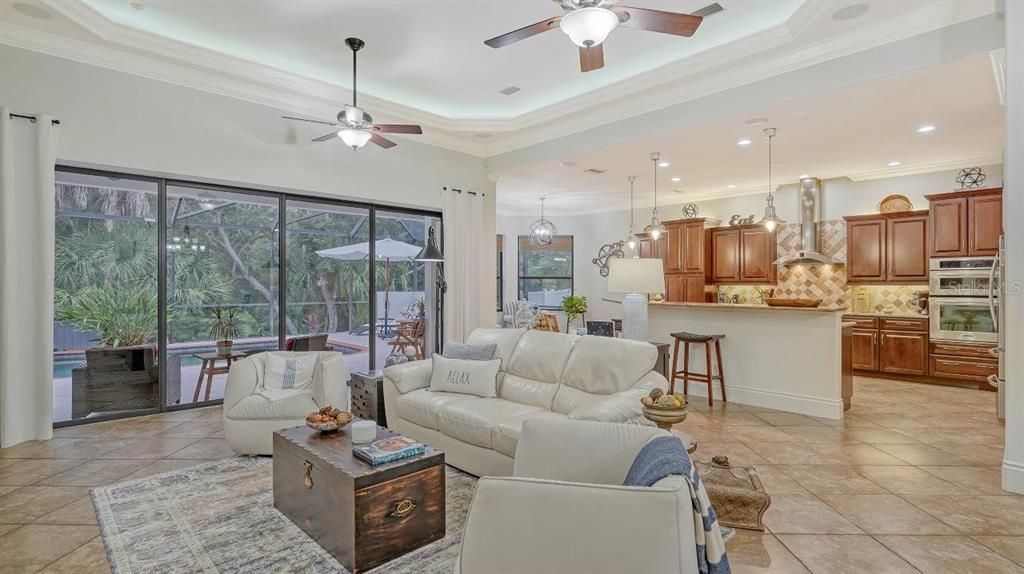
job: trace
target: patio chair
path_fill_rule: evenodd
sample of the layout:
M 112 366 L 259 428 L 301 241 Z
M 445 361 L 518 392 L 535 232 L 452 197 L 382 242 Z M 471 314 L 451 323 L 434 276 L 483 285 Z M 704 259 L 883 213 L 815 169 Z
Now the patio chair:
M 399 352 L 403 354 L 407 354 L 406 350 L 410 347 L 414 349 L 416 359 L 425 359 L 425 348 L 424 344 L 425 326 L 425 321 L 421 320 L 399 320 L 396 332 L 396 336 L 388 342 L 392 349 L 392 353 Z
M 303 335 L 289 338 L 286 343 L 286 350 L 299 352 L 306 351 L 324 351 L 328 350 L 327 346 L 328 334 L 323 334 Z

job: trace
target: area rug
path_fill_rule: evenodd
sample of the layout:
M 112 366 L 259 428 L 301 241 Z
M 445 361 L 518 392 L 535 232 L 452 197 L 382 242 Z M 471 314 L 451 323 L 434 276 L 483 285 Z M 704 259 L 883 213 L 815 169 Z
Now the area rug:
M 273 507 L 272 486 L 272 459 L 259 457 L 236 457 L 91 490 L 103 541 L 114 574 L 201 572 L 339 573 L 348 571 L 283 515 Z M 477 482 L 475 477 L 447 466 L 446 504 L 447 530 L 445 538 L 376 568 L 373 572 L 449 573 L 453 571 L 467 514 Z

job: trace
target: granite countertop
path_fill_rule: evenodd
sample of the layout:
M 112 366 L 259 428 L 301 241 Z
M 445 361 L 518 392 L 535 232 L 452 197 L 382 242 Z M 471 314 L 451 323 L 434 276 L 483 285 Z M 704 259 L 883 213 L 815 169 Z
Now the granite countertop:
M 845 315 L 854 316 L 883 317 L 904 318 L 920 318 L 927 319 L 929 315 L 925 313 L 903 312 L 886 313 L 880 312 L 856 312 L 848 311 Z
M 648 306 L 655 307 L 666 308 L 683 307 L 728 310 L 755 310 L 760 311 L 783 312 L 823 313 L 844 312 L 848 310 L 847 306 L 805 308 L 783 307 L 773 307 L 761 304 L 706 303 L 694 302 L 651 302 Z

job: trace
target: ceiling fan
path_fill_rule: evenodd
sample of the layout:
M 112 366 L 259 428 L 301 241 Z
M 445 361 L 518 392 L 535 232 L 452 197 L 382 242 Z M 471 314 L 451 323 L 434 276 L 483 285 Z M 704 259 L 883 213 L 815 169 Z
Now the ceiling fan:
M 645 30 L 687 37 L 694 34 L 704 17 L 722 10 L 720 4 L 712 4 L 692 14 L 685 14 L 618 5 L 618 0 L 553 0 L 565 13 L 496 37 L 486 40 L 485 44 L 493 48 L 499 48 L 558 27 L 579 47 L 581 71 L 586 72 L 602 68 L 604 64 L 602 43 L 618 25 Z
M 366 45 L 360 38 L 346 38 L 345 43 L 352 50 L 353 58 L 353 102 L 351 106 L 346 105 L 337 115 L 338 123 L 287 116 L 281 116 L 285 119 L 327 125 L 337 128 L 333 131 L 312 140 L 314 142 L 324 142 L 339 136 L 348 145 L 354 149 L 358 149 L 370 141 L 385 149 L 391 148 L 398 145 L 379 134 L 384 133 L 411 134 L 423 134 L 420 125 L 394 124 L 374 124 L 371 116 L 363 110 L 357 106 L 357 86 L 356 82 L 357 62 L 357 52 Z

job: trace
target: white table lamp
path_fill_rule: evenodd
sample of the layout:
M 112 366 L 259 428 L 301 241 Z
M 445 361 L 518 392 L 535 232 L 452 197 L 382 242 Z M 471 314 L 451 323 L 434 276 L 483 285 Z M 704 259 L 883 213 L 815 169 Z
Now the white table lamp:
M 663 263 L 660 258 L 624 258 L 610 260 L 607 290 L 611 292 L 626 293 L 622 303 L 623 312 L 622 337 L 628 339 L 648 341 L 648 294 L 665 292 L 665 285 Z

